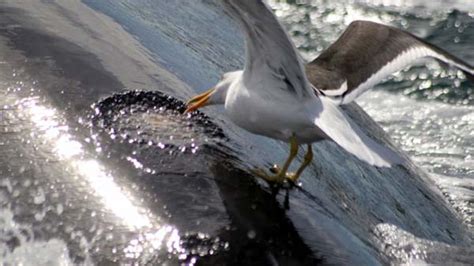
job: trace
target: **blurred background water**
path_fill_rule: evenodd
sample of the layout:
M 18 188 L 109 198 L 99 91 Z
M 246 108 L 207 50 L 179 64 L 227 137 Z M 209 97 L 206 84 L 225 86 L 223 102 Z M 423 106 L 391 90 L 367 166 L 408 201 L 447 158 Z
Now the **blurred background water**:
M 302 189 L 273 196 L 270 188 L 247 173 L 248 167 L 267 165 L 284 160 L 288 145 L 247 133 L 229 123 L 219 108 L 205 109 L 206 117 L 185 118 L 162 108 L 182 108 L 181 104 L 156 92 L 162 92 L 182 100 L 213 85 L 225 71 L 231 71 L 242 67 L 244 50 L 238 27 L 220 9 L 218 0 L 86 0 L 71 2 L 22 0 L 6 0 L 0 4 L 0 81 L 2 114 L 0 128 L 0 264 L 46 265 L 148 263 L 221 265 L 226 264 L 304 265 L 325 264 L 367 265 L 421 263 L 469 265 L 474 259 L 473 239 L 474 235 L 474 85 L 455 69 L 446 69 L 431 60 L 398 73 L 356 101 L 385 131 L 397 149 L 404 151 L 423 171 L 410 164 L 390 169 L 378 169 L 365 165 L 330 143 L 315 143 L 316 160 L 302 178 Z M 270 0 L 270 4 L 289 32 L 305 60 L 311 60 L 332 43 L 354 19 L 372 20 L 405 29 L 474 64 L 474 3 L 468 0 L 436 1 L 411 0 L 347 1 L 314 0 L 282 1 Z M 390 147 L 392 142 L 355 106 L 349 106 L 348 111 L 381 142 Z

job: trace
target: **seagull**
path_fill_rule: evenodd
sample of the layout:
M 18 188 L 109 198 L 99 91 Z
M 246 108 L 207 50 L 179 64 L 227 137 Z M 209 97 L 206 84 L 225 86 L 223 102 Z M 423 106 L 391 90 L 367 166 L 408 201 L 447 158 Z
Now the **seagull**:
M 186 114 L 204 106 L 221 104 L 225 105 L 225 112 L 232 122 L 250 132 L 290 143 L 289 156 L 281 167 L 276 167 L 269 173 L 258 168 L 254 173 L 270 182 L 281 183 L 288 181 L 295 182 L 313 159 L 312 143 L 323 140 L 332 141 L 362 161 L 377 167 L 388 167 L 405 162 L 398 154 L 370 138 L 346 115 L 341 106 L 349 103 L 393 73 L 399 71 L 421 58 L 430 57 L 458 68 L 470 78 L 474 77 L 474 67 L 443 50 L 405 31 L 392 27 L 368 21 L 353 21 L 338 40 L 316 58 L 305 66 L 292 41 L 266 2 L 261 0 L 223 0 L 224 9 L 234 19 L 238 21 L 244 34 L 246 46 L 246 59 L 244 69 L 224 74 L 215 87 L 190 99 L 187 104 Z M 287 173 L 290 165 L 296 156 L 300 145 L 307 144 L 307 150 L 302 163 L 294 173 Z

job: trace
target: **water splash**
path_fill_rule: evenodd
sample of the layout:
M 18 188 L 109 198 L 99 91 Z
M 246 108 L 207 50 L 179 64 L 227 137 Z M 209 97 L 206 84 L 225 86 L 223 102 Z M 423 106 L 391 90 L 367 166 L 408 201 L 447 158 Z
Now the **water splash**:
M 0 265 L 23 265 L 27 266 L 40 265 L 51 265 L 64 266 L 75 265 L 69 255 L 69 251 L 65 242 L 58 239 L 51 239 L 46 241 L 42 240 L 36 240 L 30 226 L 15 222 L 13 213 L 9 210 L 3 208 L 0 212 Z M 87 265 L 91 263 L 88 257 L 84 264 Z
M 55 109 L 48 106 L 41 102 L 39 97 L 30 97 L 22 100 L 19 106 L 25 115 L 38 129 L 38 138 L 51 145 L 56 157 L 85 180 L 98 196 L 103 199 L 103 204 L 125 223 L 129 226 L 135 228 L 149 227 L 152 223 L 148 217 L 140 212 L 139 208 L 130 200 L 131 195 L 115 183 L 114 179 L 97 160 L 93 159 L 83 148 L 81 144 L 69 133 L 69 128 L 63 122 L 60 115 Z

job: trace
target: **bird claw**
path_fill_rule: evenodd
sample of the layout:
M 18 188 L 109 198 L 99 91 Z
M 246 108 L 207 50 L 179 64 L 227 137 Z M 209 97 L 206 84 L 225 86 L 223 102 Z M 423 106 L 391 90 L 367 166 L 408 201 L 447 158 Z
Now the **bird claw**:
M 295 183 L 295 174 L 293 173 L 287 173 L 283 174 L 280 169 L 278 165 L 273 165 L 269 170 L 273 175 L 269 174 L 264 170 L 257 168 L 252 171 L 255 175 L 263 179 L 269 183 L 278 185 L 280 186 L 289 183 L 292 185 L 296 184 Z
M 286 180 L 293 184 L 296 184 L 296 182 L 298 178 L 296 175 L 296 173 L 290 172 L 291 173 L 286 173 Z
M 281 167 L 280 169 L 279 165 L 275 164 L 273 166 L 269 168 L 269 171 L 274 174 L 277 174 L 281 172 Z

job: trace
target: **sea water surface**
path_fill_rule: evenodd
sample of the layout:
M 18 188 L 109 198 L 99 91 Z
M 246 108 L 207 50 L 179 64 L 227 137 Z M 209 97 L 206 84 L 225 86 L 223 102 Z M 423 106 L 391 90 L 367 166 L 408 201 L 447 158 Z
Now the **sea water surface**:
M 135 264 L 204 265 L 391 265 L 420 263 L 468 265 L 474 261 L 473 235 L 474 169 L 474 86 L 460 72 L 429 61 L 398 73 L 356 101 L 361 107 L 351 105 L 345 109 L 370 135 L 413 161 L 390 169 L 370 167 L 329 142 L 314 144 L 315 160 L 301 179 L 301 188 L 276 193 L 268 185 L 250 174 L 249 168 L 265 166 L 284 160 L 288 152 L 286 144 L 250 134 L 228 122 L 221 108 L 209 108 L 194 116 L 180 116 L 184 100 L 212 86 L 224 72 L 241 68 L 244 58 L 243 40 L 238 27 L 220 8 L 219 0 L 87 0 L 71 2 L 5 0 L 0 5 L 0 127 L 0 264 L 11 265 Z M 354 19 L 377 21 L 405 29 L 474 64 L 474 5 L 469 1 L 356 1 L 274 1 L 268 1 L 289 32 L 305 60 L 311 60 L 332 43 Z

